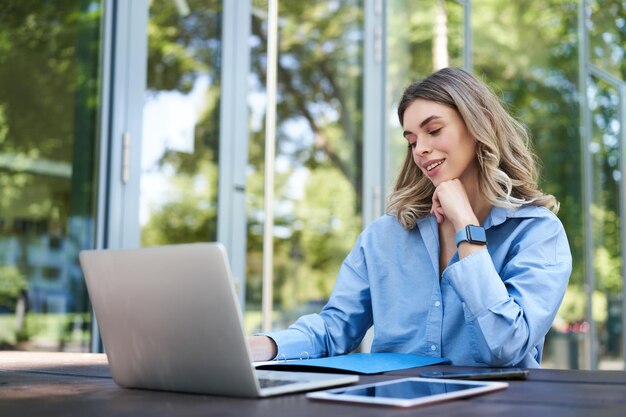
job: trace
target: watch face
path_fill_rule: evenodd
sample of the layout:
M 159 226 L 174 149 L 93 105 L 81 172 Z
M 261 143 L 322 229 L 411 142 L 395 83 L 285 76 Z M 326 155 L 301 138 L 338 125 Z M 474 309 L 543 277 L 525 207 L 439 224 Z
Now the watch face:
M 472 225 L 468 225 L 467 228 L 468 240 L 469 242 L 482 243 L 486 243 L 486 236 L 484 228 L 477 226 Z

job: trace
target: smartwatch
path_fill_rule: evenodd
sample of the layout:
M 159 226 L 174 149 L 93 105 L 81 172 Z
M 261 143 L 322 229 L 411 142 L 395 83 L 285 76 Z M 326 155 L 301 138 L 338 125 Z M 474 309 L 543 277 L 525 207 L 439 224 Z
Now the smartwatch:
M 470 224 L 456 232 L 455 236 L 456 240 L 456 245 L 457 247 L 463 242 L 467 241 L 468 243 L 480 245 L 487 245 L 485 229 L 483 227 Z

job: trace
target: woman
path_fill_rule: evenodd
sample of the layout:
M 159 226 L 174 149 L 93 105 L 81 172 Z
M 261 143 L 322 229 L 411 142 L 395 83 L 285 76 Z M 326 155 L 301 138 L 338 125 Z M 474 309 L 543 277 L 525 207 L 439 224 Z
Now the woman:
M 374 324 L 373 352 L 406 352 L 449 358 L 455 365 L 539 367 L 545 338 L 566 290 L 571 268 L 571 256 L 565 232 L 556 215 L 558 203 L 553 196 L 542 193 L 537 186 L 537 168 L 525 129 L 509 115 L 493 92 L 481 81 L 462 69 L 445 68 L 406 88 L 397 112 L 408 146 L 406 157 L 389 200 L 387 214 L 374 222 L 363 231 L 342 266 L 330 300 L 320 313 L 304 316 L 286 330 L 253 336 L 249 340 L 254 360 L 267 360 L 276 357 L 296 358 L 305 353 L 309 358 L 345 354 L 357 348 L 368 328 Z

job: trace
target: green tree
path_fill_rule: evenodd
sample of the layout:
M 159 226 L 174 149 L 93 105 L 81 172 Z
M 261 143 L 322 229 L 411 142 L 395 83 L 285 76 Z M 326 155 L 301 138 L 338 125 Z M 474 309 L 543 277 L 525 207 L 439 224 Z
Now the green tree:
M 18 299 L 27 288 L 27 283 L 25 278 L 15 266 L 0 266 L 0 306 L 11 310 L 15 310 L 15 305 Z
M 574 266 L 571 281 L 580 285 L 584 282 L 582 208 L 582 185 L 580 135 L 580 111 L 578 83 L 578 57 L 577 2 L 569 0 L 537 0 L 522 2 L 512 2 L 488 0 L 473 1 L 474 55 L 475 71 L 483 76 L 502 96 L 512 113 L 528 127 L 534 147 L 542 166 L 541 185 L 545 192 L 555 195 L 562 205 L 559 215 L 565 227 L 573 254 Z
M 166 202 L 157 207 L 151 207 L 150 220 L 142 227 L 141 244 L 148 246 L 198 241 L 216 240 L 217 234 L 217 188 L 218 180 L 220 81 L 221 33 L 221 1 L 213 0 L 208 2 L 196 0 L 187 2 L 191 13 L 185 14 L 174 1 L 157 0 L 150 3 L 148 31 L 147 100 L 158 99 L 159 93 L 176 91 L 182 95 L 189 94 L 197 81 L 204 76 L 208 81 L 208 87 L 204 95 L 204 106 L 195 127 L 193 135 L 193 153 L 188 153 L 166 148 L 153 168 L 169 178 L 163 185 Z
M 345 1 L 341 2 L 281 2 L 279 9 L 278 106 L 277 152 L 279 156 L 278 181 L 275 189 L 276 201 L 276 236 L 274 240 L 275 300 L 277 307 L 291 309 L 309 300 L 324 299 L 329 295 L 341 262 L 351 247 L 361 227 L 362 163 L 362 116 L 363 1 Z M 252 70 L 257 91 L 264 93 L 266 70 L 265 54 L 267 41 L 265 16 L 255 12 L 252 22 L 253 38 L 257 39 L 252 50 Z M 250 165 L 255 169 L 249 178 L 249 182 L 261 182 L 251 178 L 263 173 L 264 126 L 253 127 L 251 136 Z M 263 246 L 256 246 L 262 229 L 255 226 L 255 219 L 262 219 L 263 203 L 261 198 L 250 206 L 249 251 L 259 251 Z M 248 278 L 249 284 L 259 286 L 261 270 L 250 268 Z M 261 2 L 255 2 L 259 10 L 266 5 Z
M 20 249 L 3 256 L 3 261 L 13 265 L 37 297 L 30 305 L 38 314 L 49 290 L 68 294 L 67 303 L 60 308 L 72 312 L 88 311 L 88 301 L 77 258 L 77 250 L 93 245 L 95 208 L 95 155 L 99 109 L 101 2 L 85 0 L 32 1 L 6 0 L 0 9 L 0 229 L 2 244 L 15 245 Z M 36 271 L 46 267 L 40 263 L 51 261 L 42 256 L 34 263 L 33 247 L 42 248 L 44 240 L 48 242 L 48 250 L 63 258 L 63 268 L 56 265 L 46 268 L 46 283 L 37 289 Z M 9 274 L 0 277 L 0 285 L 15 282 Z

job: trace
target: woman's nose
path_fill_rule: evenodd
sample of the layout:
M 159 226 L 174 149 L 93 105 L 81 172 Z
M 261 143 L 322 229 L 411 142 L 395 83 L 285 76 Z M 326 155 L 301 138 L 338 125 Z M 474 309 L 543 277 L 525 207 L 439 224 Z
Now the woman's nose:
M 424 155 L 429 153 L 433 150 L 427 140 L 420 140 L 422 141 L 417 141 L 417 142 L 413 150 L 416 155 Z

